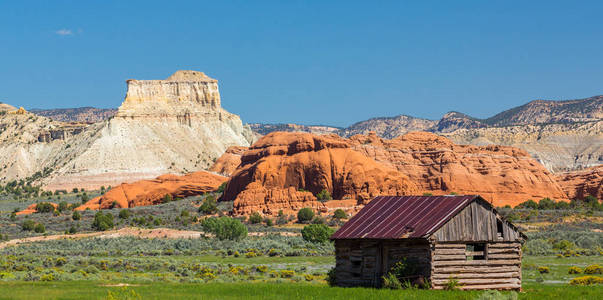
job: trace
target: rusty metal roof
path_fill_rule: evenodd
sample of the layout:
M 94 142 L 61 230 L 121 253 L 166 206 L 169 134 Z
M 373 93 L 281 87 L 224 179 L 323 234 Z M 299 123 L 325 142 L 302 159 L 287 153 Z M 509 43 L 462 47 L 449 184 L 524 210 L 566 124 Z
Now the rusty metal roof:
M 455 196 L 448 195 L 444 196 L 380 196 L 375 198 L 370 202 L 331 236 L 331 239 L 384 239 L 417 238 L 427 237 L 438 229 L 469 204 L 481 196 L 473 195 Z

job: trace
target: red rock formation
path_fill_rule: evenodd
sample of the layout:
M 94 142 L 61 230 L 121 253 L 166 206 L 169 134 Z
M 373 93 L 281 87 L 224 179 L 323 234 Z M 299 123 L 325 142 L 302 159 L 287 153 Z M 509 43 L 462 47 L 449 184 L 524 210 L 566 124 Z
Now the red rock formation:
M 30 205 L 25 209 L 16 213 L 16 215 L 27 215 L 32 214 L 37 212 L 36 207 L 38 203 L 35 203 Z M 58 204 L 51 202 L 46 202 L 49 203 L 53 206 L 55 210 L 58 208 Z
M 566 195 L 556 181 L 553 175 L 525 151 L 514 147 L 490 145 L 484 146 L 456 145 L 446 138 L 426 132 L 413 132 L 391 140 L 379 138 L 374 134 L 353 136 L 349 139 L 355 144 L 354 149 L 377 161 L 397 169 L 409 177 L 422 191 L 437 194 L 445 194 L 453 192 L 460 194 L 478 194 L 499 207 L 508 204 L 513 206 L 529 199 L 537 200 L 546 197 L 558 200 L 568 200 Z
M 397 195 L 418 193 L 417 187 L 399 171 L 376 162 L 351 148 L 352 144 L 348 140 L 335 135 L 325 135 L 319 136 L 307 133 L 275 132 L 263 137 L 241 156 L 241 164 L 230 180 L 221 200 L 234 200 L 234 214 L 247 214 L 256 211 L 266 214 L 275 214 L 280 210 L 287 212 L 294 212 L 303 207 L 311 207 L 321 210 L 328 209 L 324 204 L 316 200 L 315 195 L 324 189 L 330 192 L 334 199 L 351 199 L 363 203 L 378 195 Z
M 230 146 L 226 151 L 221 157 L 216 160 L 214 164 L 210 167 L 209 171 L 215 172 L 221 174 L 225 176 L 230 176 L 237 168 L 241 162 L 241 156 L 249 147 L 237 146 Z
M 603 165 L 598 166 L 578 171 L 568 172 L 557 175 L 557 179 L 562 188 L 570 199 L 582 199 L 589 195 L 593 196 L 600 200 L 603 199 Z
M 144 180 L 131 183 L 124 183 L 108 191 L 103 195 L 95 198 L 80 206 L 75 210 L 96 209 L 107 209 L 114 206 L 122 208 L 160 204 L 165 195 L 169 194 L 174 198 L 179 197 L 179 198 L 203 194 L 204 193 L 214 191 L 224 182 L 228 180 L 228 178 L 203 171 L 199 171 L 181 176 L 169 174 L 160 176 L 152 180 Z

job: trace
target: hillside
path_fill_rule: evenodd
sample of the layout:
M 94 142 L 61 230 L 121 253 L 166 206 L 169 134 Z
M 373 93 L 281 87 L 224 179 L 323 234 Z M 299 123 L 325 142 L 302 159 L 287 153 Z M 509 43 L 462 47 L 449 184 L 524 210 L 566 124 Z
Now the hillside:
M 539 100 L 535 100 L 521 106 L 510 109 L 484 120 L 484 122 L 492 126 L 525 125 L 530 124 L 563 123 L 588 122 L 603 120 L 603 96 L 596 96 L 584 99 L 563 101 Z
M 69 122 L 73 122 L 94 123 L 103 121 L 108 119 L 112 117 L 117 113 L 117 109 L 112 108 L 106 109 L 97 108 L 91 107 L 83 107 L 79 108 L 73 108 L 51 109 L 31 109 L 30 112 L 42 116 L 47 117 L 56 121 Z
M 390 117 L 374 118 L 364 121 L 358 122 L 336 133 L 344 137 L 349 137 L 358 134 L 367 134 L 372 131 L 385 138 L 393 138 L 407 133 L 413 131 L 426 131 L 433 127 L 437 124 L 437 121 L 412 117 L 404 115 L 398 115 L 400 116 Z

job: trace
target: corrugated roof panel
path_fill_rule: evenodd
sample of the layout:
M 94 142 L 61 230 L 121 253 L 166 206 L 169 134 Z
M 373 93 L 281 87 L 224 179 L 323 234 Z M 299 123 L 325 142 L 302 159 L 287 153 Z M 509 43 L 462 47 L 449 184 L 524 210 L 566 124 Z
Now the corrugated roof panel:
M 443 225 L 473 200 L 480 196 L 475 195 L 455 196 L 380 196 L 375 198 L 370 202 L 357 214 L 348 221 L 336 232 L 332 235 L 331 239 L 355 239 L 359 238 L 380 239 L 415 238 L 424 237 L 432 233 Z

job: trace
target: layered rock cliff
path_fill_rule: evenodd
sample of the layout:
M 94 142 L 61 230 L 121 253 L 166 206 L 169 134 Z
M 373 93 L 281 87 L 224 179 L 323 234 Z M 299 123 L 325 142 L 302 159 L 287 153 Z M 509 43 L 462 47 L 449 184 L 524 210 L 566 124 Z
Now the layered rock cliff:
M 128 80 L 128 90 L 124 101 L 114 117 L 104 122 L 91 125 L 85 134 L 85 138 L 74 146 L 78 151 L 78 155 L 61 167 L 46 183 L 49 189 L 55 189 L 73 186 L 97 187 L 103 185 L 115 185 L 120 183 L 155 177 L 167 173 L 184 173 L 206 169 L 231 146 L 249 146 L 254 137 L 251 130 L 243 125 L 239 117 L 222 109 L 217 81 L 200 72 L 192 71 L 178 71 L 166 80 Z
M 603 166 L 598 166 L 587 169 L 563 173 L 557 175 L 557 180 L 570 199 L 583 199 L 587 196 L 593 196 L 600 200 L 603 199 Z
M 514 205 L 527 200 L 547 197 L 557 200 L 568 200 L 566 195 L 556 181 L 552 174 L 525 151 L 517 148 L 493 145 L 483 146 L 458 145 L 443 137 L 428 132 L 414 132 L 390 140 L 380 138 L 374 134 L 362 136 L 358 135 L 351 138 L 355 144 L 354 149 L 379 162 L 396 168 L 407 176 L 421 191 L 436 194 L 456 193 L 461 194 L 479 194 L 496 206 Z

